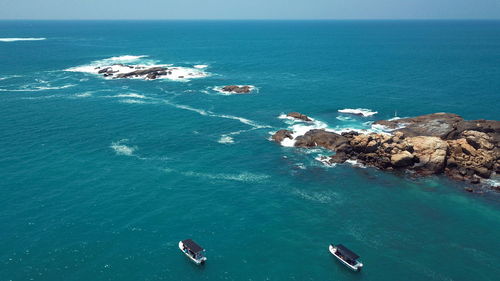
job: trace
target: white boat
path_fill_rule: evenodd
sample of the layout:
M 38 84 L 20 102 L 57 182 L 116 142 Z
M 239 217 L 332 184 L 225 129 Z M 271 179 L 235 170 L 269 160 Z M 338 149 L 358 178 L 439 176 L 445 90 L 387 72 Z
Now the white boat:
M 204 255 L 205 250 L 200 246 L 190 239 L 185 239 L 187 240 L 179 241 L 179 249 L 189 258 L 194 262 L 197 264 L 201 264 L 205 262 L 207 259 Z
M 363 265 L 362 263 L 357 260 L 359 256 L 344 246 L 340 244 L 336 245 L 330 244 L 329 246 L 329 250 L 332 255 L 333 255 L 345 265 L 351 269 L 355 271 L 358 271 L 362 269 Z

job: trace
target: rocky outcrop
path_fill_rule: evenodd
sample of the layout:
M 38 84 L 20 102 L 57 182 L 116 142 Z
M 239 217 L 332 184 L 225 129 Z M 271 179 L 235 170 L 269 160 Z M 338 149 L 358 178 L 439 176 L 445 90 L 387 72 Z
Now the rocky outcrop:
M 303 135 L 295 138 L 295 146 L 307 148 L 316 147 L 321 147 L 337 152 L 329 158 L 328 163 L 342 163 L 350 159 L 355 160 L 362 164 L 376 167 L 386 170 L 410 170 L 419 175 L 445 174 L 456 180 L 465 180 L 474 183 L 479 183 L 483 179 L 488 179 L 493 175 L 500 174 L 500 150 L 499 146 L 500 132 L 500 121 L 485 120 L 467 121 L 455 114 L 443 113 L 437 113 L 417 117 L 394 120 L 382 120 L 374 123 L 393 129 L 391 134 L 379 133 L 361 134 L 354 132 L 339 134 L 323 130 L 313 129 Z M 272 138 L 276 140 L 286 137 L 293 139 L 291 131 L 280 130 Z M 291 116 L 303 120 L 303 114 L 295 113 Z
M 453 140 L 448 140 L 449 147 L 450 147 L 447 160 L 447 164 L 445 172 L 451 177 L 458 180 L 463 180 L 470 179 L 477 182 L 481 178 L 489 178 L 494 173 L 500 173 L 499 169 L 500 165 L 500 153 L 498 145 L 493 137 L 483 132 L 468 130 L 461 132 L 459 139 Z
M 168 74 L 167 73 L 167 69 L 162 67 L 153 67 L 149 68 L 143 69 L 132 71 L 133 72 L 123 73 L 118 74 L 113 78 L 128 78 L 135 77 L 146 76 L 147 79 L 155 79 L 159 76 Z
M 307 116 L 298 112 L 291 112 L 287 114 L 287 117 L 291 117 L 297 119 L 308 122 L 312 121 L 312 119 L 311 119 Z
M 252 89 L 252 87 L 247 85 L 242 86 L 234 85 L 230 85 L 222 87 L 222 91 L 227 93 L 242 94 L 250 93 Z
M 382 125 L 390 129 L 404 133 L 407 137 L 416 136 L 434 136 L 444 138 L 450 134 L 456 127 L 459 122 L 463 121 L 463 118 L 455 114 L 445 113 L 435 113 L 433 114 L 425 115 L 413 118 L 407 118 L 392 120 L 382 120 L 374 122 L 374 124 Z
M 293 139 L 292 132 L 288 130 L 283 130 L 285 129 L 281 130 L 280 130 L 273 134 L 272 139 L 273 140 L 276 142 L 280 143 L 286 138 Z
M 346 145 L 348 139 L 341 135 L 332 132 L 328 132 L 324 130 L 319 129 L 315 129 L 309 131 L 305 134 L 296 138 L 295 145 L 297 147 L 306 147 L 306 148 L 319 146 L 328 149 L 332 150 L 336 150 L 343 145 Z

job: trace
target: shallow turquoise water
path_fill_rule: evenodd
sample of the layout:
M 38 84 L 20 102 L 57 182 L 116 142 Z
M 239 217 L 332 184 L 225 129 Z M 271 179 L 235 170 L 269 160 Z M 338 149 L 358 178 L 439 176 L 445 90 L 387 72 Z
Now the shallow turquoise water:
M 463 191 L 463 185 L 440 177 L 414 179 L 410 175 L 389 173 L 347 164 L 328 167 L 313 159 L 326 151 L 286 148 L 269 141 L 270 132 L 290 126 L 277 116 L 286 111 L 301 111 L 337 129 L 369 127 L 369 121 L 397 116 L 412 116 L 442 111 L 457 113 L 468 119 L 499 119 L 500 101 L 500 22 L 467 22 L 451 21 L 429 22 L 370 21 L 350 22 L 207 22 L 203 21 L 143 22 L 18 22 L 0 21 L 0 37 L 46 37 L 41 41 L 0 42 L 0 230 L 0 280 L 402 280 L 496 280 L 500 274 L 500 201 L 496 193 L 470 194 Z M 178 66 L 208 65 L 209 77 L 182 81 L 105 80 L 90 74 L 63 71 L 69 68 L 123 55 L 148 55 L 137 62 L 153 60 Z M 341 242 L 360 254 L 365 265 L 362 273 L 351 273 L 329 255 L 327 248 L 330 242 Z M 201 268 L 191 264 L 178 250 L 177 241 L 191 237 L 207 249 L 208 263 Z M 224 96 L 211 89 L 226 84 L 250 84 L 258 87 L 258 93 L 242 96 Z M 362 107 L 380 112 L 372 118 L 345 117 L 336 110 Z M 232 137 L 233 142 L 222 142 L 224 136 Z

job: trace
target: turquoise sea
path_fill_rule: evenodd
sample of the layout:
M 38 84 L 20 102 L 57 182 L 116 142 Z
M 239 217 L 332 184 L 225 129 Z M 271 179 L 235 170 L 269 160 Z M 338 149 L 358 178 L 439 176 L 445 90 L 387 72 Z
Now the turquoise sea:
M 329 152 L 284 147 L 269 140 L 270 133 L 294 125 L 279 115 L 295 110 L 321 121 L 322 126 L 335 129 L 369 129 L 373 120 L 451 111 L 468 119 L 500 119 L 500 21 L 0 21 L 0 280 L 402 280 L 500 280 L 500 195 L 491 191 L 473 195 L 464 191 L 465 184 L 438 177 L 419 178 L 346 164 L 329 167 L 314 159 Z M 169 64 L 204 73 L 204 77 L 175 80 L 106 79 L 80 70 L 111 62 L 134 64 Z M 365 267 L 361 273 L 352 273 L 328 253 L 328 243 L 342 243 L 360 255 Z M 203 266 L 195 266 L 178 250 L 178 240 L 192 238 L 207 249 L 208 262 Z M 249 95 L 223 95 L 213 88 L 230 84 L 253 85 L 257 89 Z M 348 116 L 337 110 L 363 108 L 379 112 L 371 117 Z M 42 40 L 19 41 L 5 38 L 46 38 Z

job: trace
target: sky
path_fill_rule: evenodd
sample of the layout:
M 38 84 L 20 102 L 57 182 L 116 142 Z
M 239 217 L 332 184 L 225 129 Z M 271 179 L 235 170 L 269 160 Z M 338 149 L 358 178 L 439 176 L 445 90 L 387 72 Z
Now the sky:
M 500 0 L 0 0 L 0 19 L 500 19 Z

